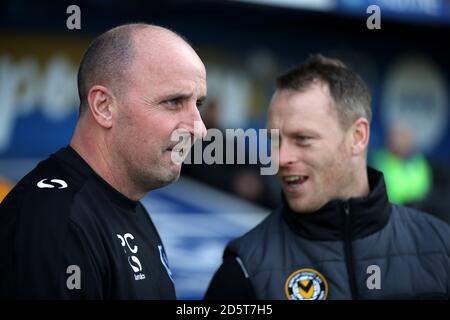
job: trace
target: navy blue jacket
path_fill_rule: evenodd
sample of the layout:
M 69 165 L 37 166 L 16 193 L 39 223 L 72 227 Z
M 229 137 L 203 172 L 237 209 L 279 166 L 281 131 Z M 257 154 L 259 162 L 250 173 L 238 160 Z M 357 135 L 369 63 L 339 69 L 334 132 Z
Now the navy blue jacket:
M 368 169 L 370 193 L 367 197 L 331 201 L 315 213 L 305 215 L 292 212 L 286 203 L 270 215 L 260 224 L 243 236 L 229 243 L 225 251 L 223 263 L 215 275 L 206 294 L 207 299 L 333 299 L 450 299 L 450 226 L 443 222 L 425 213 L 389 203 L 382 174 L 372 169 Z

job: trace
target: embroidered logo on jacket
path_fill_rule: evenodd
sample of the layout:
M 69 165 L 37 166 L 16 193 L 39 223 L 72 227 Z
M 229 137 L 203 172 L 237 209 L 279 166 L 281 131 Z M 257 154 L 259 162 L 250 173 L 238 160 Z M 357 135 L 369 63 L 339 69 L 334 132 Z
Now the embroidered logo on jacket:
M 319 272 L 313 269 L 307 268 L 299 269 L 289 276 L 285 284 L 285 291 L 286 295 L 289 300 L 326 300 L 328 293 L 328 285 L 326 281 L 324 276 Z
M 48 188 L 53 189 L 51 188 L 63 189 L 68 187 L 68 185 L 66 182 L 66 181 L 59 179 L 51 179 L 50 182 L 52 183 L 48 183 L 45 181 L 49 179 L 46 178 L 41 180 L 37 183 L 37 187 L 42 189 L 44 188 Z

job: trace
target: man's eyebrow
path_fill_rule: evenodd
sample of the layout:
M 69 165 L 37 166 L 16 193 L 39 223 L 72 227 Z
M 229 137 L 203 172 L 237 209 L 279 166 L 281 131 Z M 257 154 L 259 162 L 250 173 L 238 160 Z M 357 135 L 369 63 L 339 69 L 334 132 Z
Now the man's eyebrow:
M 290 133 L 289 135 L 292 136 L 309 136 L 315 138 L 320 136 L 320 134 L 315 130 L 307 128 L 303 128 L 301 129 L 295 130 Z
M 192 95 L 192 93 L 190 93 L 176 92 L 178 93 L 174 93 L 161 96 L 161 100 L 168 100 L 183 99 L 190 98 Z
M 174 93 L 161 96 L 161 99 L 159 100 L 169 100 L 182 99 L 186 99 L 191 98 L 193 94 L 192 93 L 180 92 L 176 92 L 178 93 Z M 198 98 L 197 101 L 203 101 L 206 99 L 206 95 L 205 95 Z

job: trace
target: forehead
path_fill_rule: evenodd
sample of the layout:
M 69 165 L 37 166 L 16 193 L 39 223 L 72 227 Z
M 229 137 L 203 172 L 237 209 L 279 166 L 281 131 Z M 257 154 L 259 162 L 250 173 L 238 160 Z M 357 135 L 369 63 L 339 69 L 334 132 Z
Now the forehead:
M 277 91 L 274 95 L 271 102 L 269 114 L 269 128 L 277 128 L 288 133 L 303 130 L 310 130 L 318 133 L 333 130 L 338 127 L 338 122 L 335 108 L 332 100 L 329 94 L 328 87 L 324 85 L 314 85 L 309 88 L 301 92 L 288 89 Z
M 162 40 L 158 39 L 153 42 L 141 37 L 141 41 L 137 40 L 134 70 L 136 72 L 134 81 L 140 82 L 143 86 L 147 88 L 151 87 L 159 92 L 167 90 L 171 91 L 176 88 L 180 90 L 187 90 L 206 91 L 206 71 L 204 65 L 196 53 L 190 46 L 180 39 L 172 38 Z

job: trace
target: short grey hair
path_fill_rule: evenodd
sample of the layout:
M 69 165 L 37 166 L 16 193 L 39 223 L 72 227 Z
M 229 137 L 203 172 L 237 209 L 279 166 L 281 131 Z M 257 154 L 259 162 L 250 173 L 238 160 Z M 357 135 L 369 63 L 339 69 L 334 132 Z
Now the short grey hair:
M 87 108 L 87 96 L 89 91 L 92 86 L 98 84 L 111 86 L 116 92 L 120 94 L 121 86 L 117 84 L 122 82 L 135 54 L 133 38 L 133 32 L 139 29 L 145 28 L 149 25 L 142 23 L 137 24 L 128 24 L 116 27 L 105 32 L 92 41 L 82 57 L 78 71 L 77 81 L 78 83 L 78 91 L 80 102 L 80 116 Z

